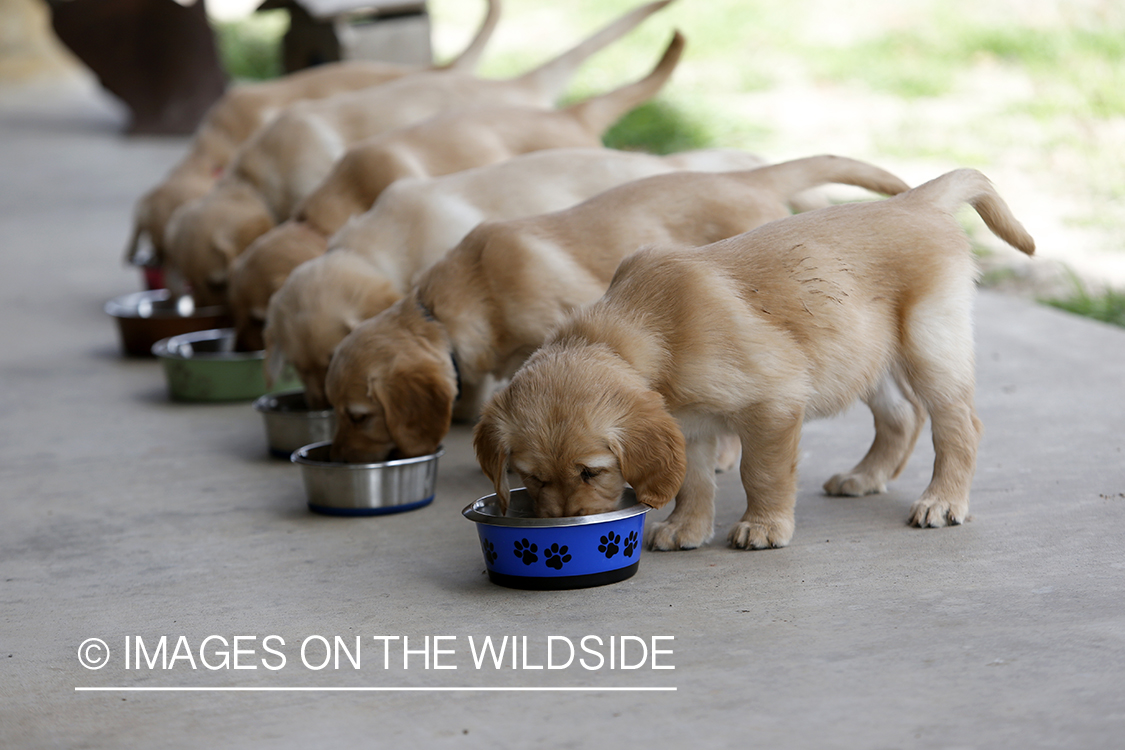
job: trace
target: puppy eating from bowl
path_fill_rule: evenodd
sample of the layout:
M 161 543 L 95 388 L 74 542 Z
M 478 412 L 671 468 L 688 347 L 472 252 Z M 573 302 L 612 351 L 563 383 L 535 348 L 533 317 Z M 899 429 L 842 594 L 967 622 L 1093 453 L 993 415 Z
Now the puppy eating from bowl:
M 663 156 L 600 148 L 596 149 L 551 149 L 520 156 L 500 163 L 432 179 L 408 179 L 395 182 L 366 213 L 354 218 L 331 238 L 327 254 L 296 267 L 269 301 L 263 338 L 267 353 L 267 377 L 275 377 L 290 363 L 304 383 L 312 405 L 328 408 L 324 379 L 335 347 L 360 323 L 386 309 L 409 291 L 413 280 L 455 246 L 481 221 L 511 219 L 564 209 L 611 188 L 644 177 L 680 170 L 725 171 L 754 168 L 765 163 L 759 156 L 735 150 L 702 150 Z
M 1030 256 L 1035 244 L 983 174 L 963 168 L 884 201 L 833 206 L 773 222 L 733 238 L 695 249 L 642 249 L 623 261 L 603 298 L 569 317 L 484 408 L 473 437 L 478 460 L 503 500 L 508 495 L 507 470 L 513 468 L 526 485 L 540 516 L 577 516 L 611 509 L 627 481 L 641 501 L 657 509 L 675 500 L 672 514 L 649 529 L 648 546 L 658 550 L 693 549 L 713 536 L 715 484 L 711 464 L 717 436 L 733 430 L 743 443 L 740 473 L 748 508 L 727 536 L 732 548 L 757 549 L 788 546 L 793 534 L 800 432 L 804 418 L 835 414 L 861 398 L 874 412 L 876 437 L 861 463 L 825 483 L 827 493 L 854 495 L 878 492 L 903 469 L 928 414 L 936 456 L 931 483 L 909 511 L 911 525 L 935 527 L 965 522 L 981 427 L 973 405 L 975 384 L 971 310 L 976 272 L 970 246 L 953 213 L 968 202 L 997 236 Z
M 527 153 L 564 148 L 600 148 L 603 133 L 623 115 L 656 94 L 666 82 L 679 61 L 685 43 L 681 35 L 676 33 L 657 67 L 642 80 L 554 111 L 535 107 L 487 106 L 459 109 L 366 140 L 352 147 L 338 160 L 326 178 L 297 207 L 294 217 L 260 236 L 232 261 L 228 299 L 241 344 L 264 343 L 263 331 L 269 298 L 284 282 L 288 273 L 301 263 L 325 252 L 330 236 L 344 227 L 351 218 L 371 209 L 381 194 L 400 179 L 441 176 L 503 162 Z
M 334 349 L 326 378 L 327 395 L 338 416 L 333 445 L 334 460 L 357 462 L 378 460 L 393 448 L 407 457 L 430 454 L 449 430 L 453 411 L 481 393 L 487 377 L 508 378 L 570 312 L 597 299 L 607 288 L 619 262 L 639 245 L 659 243 L 693 247 L 729 237 L 789 214 L 792 196 L 829 182 L 846 183 L 894 195 L 909 187 L 895 176 L 866 163 L 840 157 L 819 156 L 743 171 L 724 173 L 679 172 L 657 175 L 616 187 L 566 210 L 508 221 L 482 223 L 418 278 L 410 294 L 358 326 Z

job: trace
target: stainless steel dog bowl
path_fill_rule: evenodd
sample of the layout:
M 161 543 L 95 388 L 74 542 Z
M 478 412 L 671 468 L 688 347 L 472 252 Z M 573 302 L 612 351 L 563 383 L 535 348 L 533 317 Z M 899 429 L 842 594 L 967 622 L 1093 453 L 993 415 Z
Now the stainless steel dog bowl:
M 125 354 L 131 356 L 151 356 L 153 344 L 162 339 L 195 331 L 218 328 L 230 323 L 224 307 L 195 307 L 190 297 L 174 298 L 167 289 L 158 289 L 119 296 L 107 302 L 104 307 L 105 312 L 117 321 L 122 349 Z
M 256 399 L 268 391 L 263 367 L 264 351 L 243 352 L 235 351 L 235 329 L 224 328 L 189 333 L 164 339 L 153 345 L 152 351 L 163 364 L 170 396 L 173 400 L 190 401 L 224 401 Z M 289 390 L 299 384 L 288 377 L 284 382 L 275 384 L 276 390 Z
M 638 502 L 632 489 L 626 489 L 615 510 L 595 515 L 557 518 L 533 517 L 531 500 L 525 488 L 511 490 L 507 515 L 500 515 L 496 494 L 483 497 L 463 509 L 463 515 L 476 524 L 489 578 L 494 583 L 512 588 L 558 590 L 590 587 L 614 583 L 631 577 L 638 569 L 642 545 L 645 514 L 651 507 Z
M 440 446 L 435 454 L 412 458 L 396 459 L 375 463 L 349 463 L 333 462 L 328 458 L 332 442 L 326 441 L 304 446 L 293 453 L 291 460 L 301 468 L 310 510 L 327 515 L 358 516 L 379 515 L 408 511 L 428 505 L 433 499 L 436 484 L 438 460 L 445 452 Z
M 335 417 L 333 409 L 310 409 L 307 404 L 304 390 L 294 390 L 263 395 L 254 402 L 254 409 L 263 415 L 269 452 L 276 457 L 288 459 L 294 451 L 309 444 L 331 440 L 335 430 Z

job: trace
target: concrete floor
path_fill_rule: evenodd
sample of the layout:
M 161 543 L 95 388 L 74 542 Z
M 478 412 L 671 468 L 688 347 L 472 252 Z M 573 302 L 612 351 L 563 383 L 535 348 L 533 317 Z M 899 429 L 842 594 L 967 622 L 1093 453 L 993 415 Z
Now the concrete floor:
M 986 428 L 973 494 L 973 522 L 954 529 L 918 530 L 905 526 L 908 505 L 927 483 L 933 452 L 924 444 L 886 496 L 834 500 L 819 485 L 832 473 L 851 465 L 868 447 L 871 420 L 862 409 L 805 427 L 796 535 L 790 548 L 766 552 L 732 552 L 719 541 L 695 552 L 646 554 L 636 577 L 611 587 L 566 592 L 517 592 L 487 582 L 473 527 L 458 512 L 490 488 L 472 458 L 467 429 L 454 429 L 433 506 L 403 516 L 336 520 L 307 513 L 297 469 L 267 457 L 260 418 L 247 405 L 175 405 L 166 399 L 160 365 L 119 358 L 114 324 L 100 311 L 107 298 L 139 288 L 138 275 L 120 265 L 135 198 L 182 154 L 184 140 L 122 139 L 105 104 L 26 102 L 0 107 L 0 746 L 11 748 L 589 747 L 639 741 L 643 746 L 824 748 L 1119 748 L 1125 736 L 1125 331 L 990 293 L 980 295 L 978 407 Z M 531 669 L 546 664 L 548 636 L 600 636 L 605 666 Z M 301 661 L 301 643 L 311 636 L 362 642 L 361 666 L 307 668 Z M 498 668 L 474 665 L 469 638 L 526 637 L 527 654 Z M 125 644 L 168 637 L 170 668 L 125 668 Z M 740 515 L 740 490 L 734 476 L 721 476 L 718 540 Z M 609 642 L 625 644 L 628 665 L 640 662 L 639 642 L 671 651 L 634 669 L 609 668 Z M 98 671 L 82 668 L 78 649 L 89 637 L 106 641 L 110 661 Z M 240 636 L 239 669 L 221 667 L 223 643 Z M 189 688 L 195 691 L 78 691 L 76 688 Z M 318 688 L 322 690 L 218 692 L 208 688 Z M 324 650 L 314 637 L 305 657 L 318 667 Z M 377 636 L 400 636 L 389 643 L 389 666 Z M 499 691 L 507 688 L 572 688 L 571 691 Z M 409 665 L 403 669 L 403 638 L 409 638 Z

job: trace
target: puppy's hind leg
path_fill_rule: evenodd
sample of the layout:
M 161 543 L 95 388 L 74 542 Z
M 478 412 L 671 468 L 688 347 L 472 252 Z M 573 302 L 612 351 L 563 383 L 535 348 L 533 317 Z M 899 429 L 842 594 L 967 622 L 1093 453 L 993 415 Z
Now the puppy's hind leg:
M 915 313 L 910 324 L 908 350 L 910 379 L 916 393 L 930 414 L 935 452 L 934 470 L 930 484 L 910 510 L 910 524 L 921 527 L 939 527 L 964 523 L 968 513 L 970 488 L 975 470 L 976 456 L 982 429 L 974 407 L 975 379 L 970 304 L 959 306 L 944 305 L 940 312 L 931 307 L 928 311 Z
M 907 383 L 900 380 L 888 372 L 883 377 L 874 391 L 864 399 L 874 415 L 875 438 L 865 457 L 850 471 L 833 476 L 822 486 L 828 495 L 858 496 L 886 492 L 886 481 L 899 475 L 909 459 L 926 418 L 925 410 Z
M 655 550 L 695 549 L 710 540 L 714 533 L 714 505 L 715 487 L 714 470 L 718 438 L 712 434 L 689 436 L 686 442 L 686 459 L 687 469 L 684 481 L 676 496 L 674 509 L 665 521 L 652 524 L 647 534 L 649 548 Z
M 730 546 L 740 549 L 761 549 L 787 546 L 791 539 L 795 524 L 794 514 L 799 443 L 803 414 L 803 409 L 794 414 L 756 414 L 743 424 L 741 431 L 743 450 L 740 472 L 747 499 L 747 509 L 742 518 L 731 530 L 728 536 Z

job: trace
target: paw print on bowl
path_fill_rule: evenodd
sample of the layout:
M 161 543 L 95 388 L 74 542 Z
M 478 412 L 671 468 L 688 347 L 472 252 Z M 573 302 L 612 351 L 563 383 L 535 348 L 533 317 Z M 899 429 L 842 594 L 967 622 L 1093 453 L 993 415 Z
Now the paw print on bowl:
M 621 541 L 620 534 L 611 531 L 607 534 L 600 537 L 600 543 L 597 549 L 603 553 L 607 559 L 612 558 L 620 549 L 619 545 Z
M 625 541 L 623 554 L 627 557 L 632 557 L 637 547 L 639 539 L 638 535 L 636 531 L 631 531 Z
M 556 543 L 552 543 L 550 547 L 544 550 L 545 562 L 546 566 L 560 571 L 564 564 L 570 562 L 572 557 L 568 552 L 568 547 L 565 545 L 561 546 Z
M 498 554 L 495 549 L 495 545 L 489 540 L 482 540 L 481 546 L 487 564 L 492 565 L 498 557 Z
M 530 565 L 538 561 L 538 548 L 536 544 L 530 542 L 525 538 L 514 543 L 514 553 L 518 559 L 520 557 L 525 565 Z

